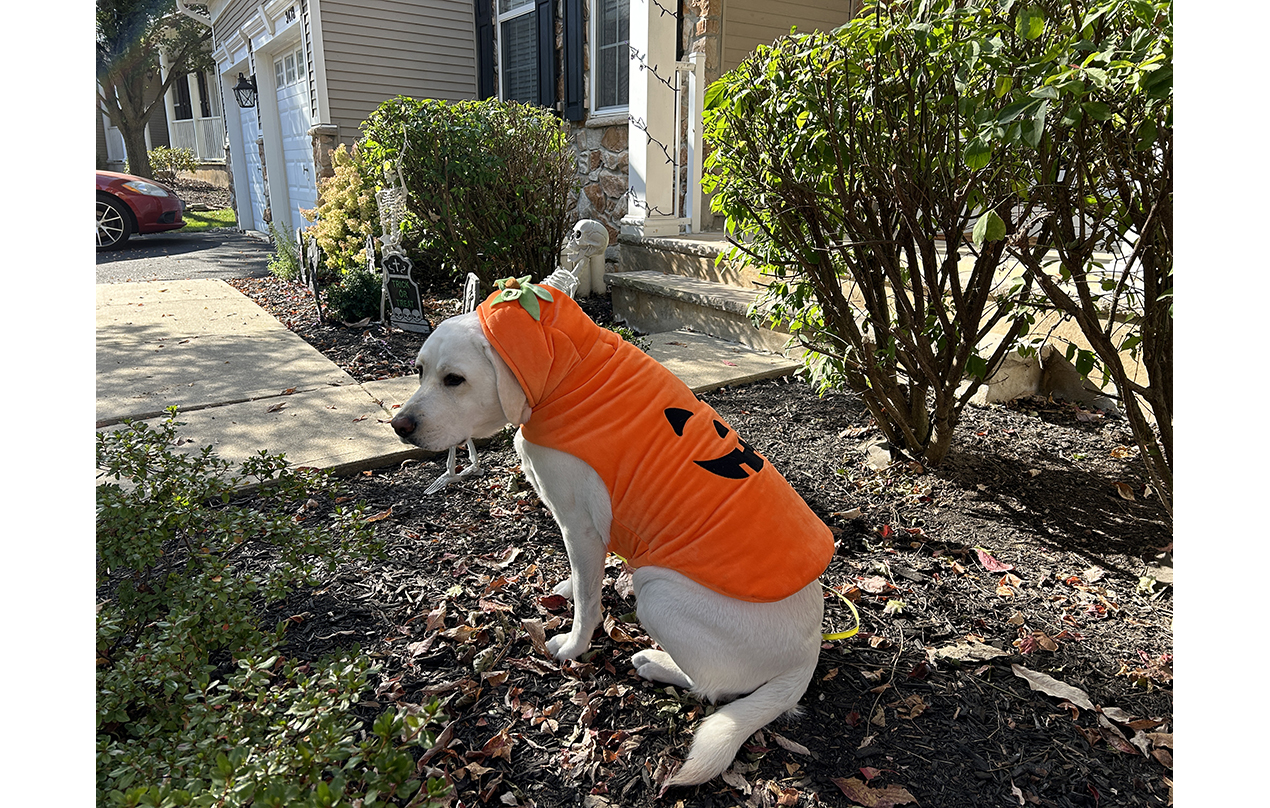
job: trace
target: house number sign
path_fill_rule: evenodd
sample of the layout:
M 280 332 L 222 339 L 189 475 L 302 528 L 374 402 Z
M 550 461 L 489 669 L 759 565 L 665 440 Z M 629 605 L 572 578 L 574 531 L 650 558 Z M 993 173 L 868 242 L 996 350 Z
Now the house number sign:
M 286 24 L 294 22 L 296 18 L 297 14 L 296 8 L 293 6 L 284 11 L 284 20 Z

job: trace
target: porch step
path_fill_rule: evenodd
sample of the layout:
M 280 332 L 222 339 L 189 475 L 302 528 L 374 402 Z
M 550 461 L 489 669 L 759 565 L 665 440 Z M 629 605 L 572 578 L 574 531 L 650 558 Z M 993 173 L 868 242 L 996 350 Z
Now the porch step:
M 672 237 L 644 237 L 622 234 L 618 238 L 622 271 L 652 271 L 694 278 L 746 289 L 760 288 L 765 283 L 757 269 L 747 264 L 718 258 L 732 247 L 722 232 L 706 232 Z
M 757 290 L 692 277 L 649 270 L 606 273 L 605 279 L 611 292 L 614 315 L 635 330 L 648 334 L 687 329 L 761 350 L 782 354 L 789 337 L 787 333 L 756 327 L 746 313 L 759 294 Z

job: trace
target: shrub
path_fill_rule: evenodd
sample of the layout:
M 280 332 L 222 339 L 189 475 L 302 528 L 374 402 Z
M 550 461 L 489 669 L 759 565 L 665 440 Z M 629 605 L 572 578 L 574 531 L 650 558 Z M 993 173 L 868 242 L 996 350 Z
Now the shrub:
M 290 281 L 297 281 L 301 276 L 301 263 L 298 245 L 290 234 L 278 228 L 271 222 L 268 229 L 275 248 L 275 253 L 268 259 L 267 268 L 270 273 L 279 278 Z
M 323 256 L 324 273 L 319 273 L 319 281 L 328 282 L 355 268 L 364 268 L 366 264 L 366 240 L 379 232 L 379 215 L 375 196 L 376 184 L 355 146 L 351 152 L 341 143 L 332 154 L 334 175 L 322 181 L 319 188 L 319 205 L 314 211 L 303 211 L 306 220 L 312 223 L 306 232 L 315 238 Z
M 365 122 L 360 146 L 369 161 L 387 172 L 401 171 L 408 191 L 408 208 L 421 226 L 420 238 L 453 267 L 455 278 L 474 272 L 486 288 L 492 288 L 494 280 L 508 275 L 546 277 L 557 267 L 560 248 L 569 222 L 568 200 L 576 175 L 575 159 L 568 150 L 562 123 L 547 111 L 520 104 L 493 100 L 451 102 L 398 97 L 382 103 Z
M 164 182 L 171 183 L 177 179 L 177 174 L 184 171 L 189 172 L 197 170 L 198 163 L 192 150 L 187 148 L 171 148 L 160 146 L 152 149 L 148 152 L 152 170 L 156 179 Z
M 343 806 L 421 796 L 414 806 L 442 793 L 441 783 L 415 781 L 412 749 L 429 747 L 436 708 L 405 707 L 379 715 L 367 734 L 349 707 L 361 699 L 373 670 L 357 651 L 305 664 L 282 658 L 285 624 L 269 631 L 257 627 L 257 604 L 279 599 L 296 583 L 310 583 L 343 560 L 379 550 L 360 510 L 336 507 L 330 519 L 303 519 L 311 500 L 332 498 L 334 488 L 328 474 L 289 469 L 283 457 L 262 452 L 234 469 L 207 449 L 191 454 L 175 452 L 175 409 L 155 429 L 139 423 L 97 436 L 97 462 L 108 478 L 97 489 L 97 805 Z M 262 486 L 252 505 L 234 501 L 235 489 L 244 482 Z M 246 563 L 249 556 L 270 554 L 268 562 Z
M 1027 149 L 1032 193 L 1039 203 L 1037 216 L 995 235 L 1022 264 L 1044 296 L 1043 303 L 1076 322 L 1093 351 L 1080 350 L 1076 367 L 1086 372 L 1096 366 L 1115 387 L 1154 486 L 1170 512 L 1172 494 L 1173 283 L 1172 160 L 1173 153 L 1172 84 L 1172 2 L 1168 0 L 1035 0 L 1027 7 L 984 17 L 982 32 L 1003 42 L 1015 78 L 1002 97 L 1009 103 L 997 118 L 980 121 L 979 139 L 993 156 L 1020 143 Z M 1123 355 L 1138 362 L 1144 372 L 1133 378 Z M 1041 137 L 1021 138 L 1022 133 L 1039 131 Z M 1035 241 L 1042 249 L 1019 248 Z
M 382 290 L 382 275 L 368 271 L 362 267 L 347 270 L 338 281 L 327 288 L 324 293 L 325 303 L 329 310 L 337 319 L 347 323 L 355 322 L 367 318 L 379 318 Z
M 998 46 L 979 35 L 977 5 L 937 1 L 872 9 L 833 32 L 793 35 L 761 48 L 707 91 L 706 135 L 713 148 L 706 185 L 734 240 L 733 255 L 747 254 L 771 278 L 762 303 L 770 320 L 786 323 L 797 341 L 808 349 L 807 365 L 823 386 L 845 385 L 859 394 L 889 442 L 937 465 L 950 448 L 954 427 L 976 387 L 1028 328 L 1029 315 L 1016 307 L 1025 290 L 1003 285 L 1004 243 L 967 244 L 963 235 L 991 215 L 1012 225 L 1031 216 L 1036 203 L 1020 193 L 1024 173 L 1016 147 L 1000 149 L 989 166 L 984 149 L 975 141 L 978 121 L 996 118 L 1007 104 L 999 91 L 1010 73 L 984 56 Z M 998 323 L 1006 334 L 987 357 L 979 347 Z M 958 391 L 969 374 L 972 384 Z

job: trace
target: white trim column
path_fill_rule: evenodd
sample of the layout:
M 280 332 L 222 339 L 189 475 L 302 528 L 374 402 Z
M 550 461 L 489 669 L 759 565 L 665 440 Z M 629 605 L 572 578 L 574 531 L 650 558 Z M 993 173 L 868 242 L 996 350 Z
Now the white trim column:
M 240 229 L 255 230 L 254 214 L 251 201 L 250 181 L 245 149 L 249 146 L 243 142 L 242 115 L 255 114 L 254 109 L 244 110 L 239 107 L 232 90 L 237 81 L 237 75 L 240 71 L 245 75 L 250 75 L 250 64 L 245 64 L 227 71 L 218 71 L 225 115 L 226 131 L 229 139 L 230 149 L 229 161 L 233 179 L 235 208 Z M 249 148 L 255 148 L 256 144 L 252 143 Z
M 675 128 L 675 93 L 672 87 L 676 79 L 676 3 L 672 0 L 630 0 L 629 136 L 628 213 L 622 220 L 622 232 L 627 235 L 644 236 L 678 235 L 680 222 L 674 215 L 676 188 L 674 166 L 669 158 L 679 146 Z

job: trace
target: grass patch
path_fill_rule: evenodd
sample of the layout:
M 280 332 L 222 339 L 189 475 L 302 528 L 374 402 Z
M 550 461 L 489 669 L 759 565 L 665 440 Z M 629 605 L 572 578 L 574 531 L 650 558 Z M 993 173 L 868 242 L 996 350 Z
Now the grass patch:
M 186 224 L 182 231 L 187 232 L 204 230 L 225 227 L 234 227 L 237 223 L 233 208 L 225 208 L 220 210 L 208 211 L 185 211 L 182 216 Z

